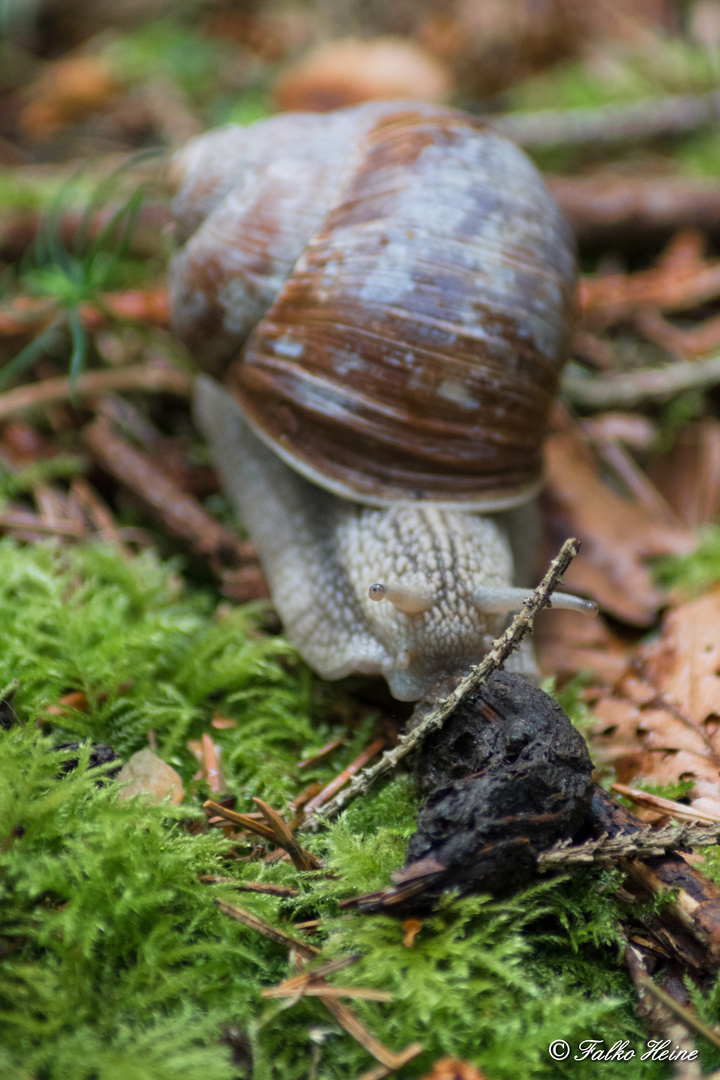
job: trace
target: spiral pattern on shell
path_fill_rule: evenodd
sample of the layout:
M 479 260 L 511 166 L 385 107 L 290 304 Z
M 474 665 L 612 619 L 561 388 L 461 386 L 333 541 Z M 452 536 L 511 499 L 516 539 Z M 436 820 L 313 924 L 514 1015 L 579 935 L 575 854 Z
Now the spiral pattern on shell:
M 285 114 L 246 128 L 228 126 L 194 140 L 175 158 L 176 210 L 181 247 L 170 268 L 174 326 L 207 370 L 224 378 L 256 433 L 296 470 L 334 493 L 373 505 L 420 499 L 463 508 L 499 509 L 523 501 L 537 486 L 541 471 L 541 445 L 568 345 L 574 297 L 574 249 L 570 231 L 534 166 L 520 150 L 486 124 L 449 108 L 395 102 L 373 103 L 331 114 Z

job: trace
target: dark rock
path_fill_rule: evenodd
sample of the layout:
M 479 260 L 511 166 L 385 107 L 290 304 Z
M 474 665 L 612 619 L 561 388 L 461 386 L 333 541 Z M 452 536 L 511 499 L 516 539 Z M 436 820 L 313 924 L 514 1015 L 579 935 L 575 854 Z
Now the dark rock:
M 88 768 L 92 769 L 114 761 L 118 761 L 117 768 L 105 772 L 99 783 L 115 777 L 122 767 L 122 761 L 113 748 L 104 744 L 98 743 L 92 745 L 89 761 Z M 60 768 L 62 774 L 67 774 L 75 770 L 78 766 L 79 758 L 75 757 L 63 761 Z M 55 747 L 55 751 L 66 750 L 78 750 L 82 744 L 78 742 L 64 742 Z

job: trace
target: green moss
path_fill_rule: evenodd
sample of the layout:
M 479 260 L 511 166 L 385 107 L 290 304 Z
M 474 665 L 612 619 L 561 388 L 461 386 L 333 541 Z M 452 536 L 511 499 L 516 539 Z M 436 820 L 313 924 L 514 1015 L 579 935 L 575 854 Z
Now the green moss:
M 660 584 L 669 588 L 677 588 L 690 595 L 696 595 L 720 581 L 720 527 L 713 525 L 707 525 L 700 530 L 698 546 L 691 554 L 679 556 L 669 556 L 657 561 L 655 566 L 654 575 Z
M 359 1075 L 372 1066 L 368 1053 L 340 1029 L 316 997 L 293 1004 L 263 1001 L 261 989 L 293 973 L 285 950 L 219 913 L 213 897 L 241 904 L 280 926 L 321 915 L 324 924 L 315 937 L 327 957 L 355 953 L 362 959 L 337 977 L 338 982 L 391 990 L 393 1003 L 351 1003 L 371 1030 L 396 1051 L 419 1038 L 426 1050 L 400 1077 L 420 1077 L 437 1057 L 449 1054 L 471 1060 L 496 1080 L 520 1076 L 595 1078 L 595 1062 L 552 1062 L 546 1049 L 553 1039 L 626 1039 L 639 1048 L 645 1039 L 636 1019 L 633 990 L 619 960 L 617 877 L 588 870 L 570 877 L 542 879 L 521 894 L 501 900 L 447 897 L 408 948 L 402 923 L 392 917 L 339 913 L 338 899 L 384 886 L 402 861 L 418 808 L 410 777 L 404 774 L 352 806 L 331 829 L 303 840 L 325 858 L 327 871 L 300 876 L 289 863 L 233 860 L 229 841 L 219 832 L 189 833 L 187 819 L 200 818 L 199 799 L 188 798 L 179 808 L 118 802 L 116 784 L 97 785 L 84 748 L 77 771 L 61 777 L 56 743 L 70 737 L 108 742 L 126 756 L 145 745 L 152 728 L 162 755 L 174 763 L 191 789 L 196 764 L 185 742 L 211 729 L 232 789 L 244 809 L 258 793 L 280 809 L 311 780 L 327 781 L 369 741 L 374 721 L 350 702 L 332 710 L 334 691 L 314 680 L 284 641 L 261 633 L 256 609 L 216 613 L 212 596 L 183 589 L 176 568 L 147 555 L 127 560 L 108 548 L 21 547 L 0 541 L 0 687 L 18 681 L 12 704 L 19 723 L 0 733 L 0 1075 L 18 1080 L 236 1080 L 241 1073 L 220 1035 L 229 1023 L 247 1033 L 258 1080 L 332 1080 Z M 290 883 L 301 889 L 297 899 L 237 893 L 229 884 L 203 884 L 198 874 Z M 299 757 L 344 733 L 348 743 L 309 774 L 296 770 Z M 665 1077 L 664 1065 L 604 1062 L 604 1077 Z M 47 716 L 46 707 L 71 690 L 85 690 L 90 711 Z M 236 728 L 209 729 L 214 711 L 237 721 Z M 351 732 L 331 716 L 354 715 Z M 702 1008 L 714 1016 L 718 1006 L 709 998 Z

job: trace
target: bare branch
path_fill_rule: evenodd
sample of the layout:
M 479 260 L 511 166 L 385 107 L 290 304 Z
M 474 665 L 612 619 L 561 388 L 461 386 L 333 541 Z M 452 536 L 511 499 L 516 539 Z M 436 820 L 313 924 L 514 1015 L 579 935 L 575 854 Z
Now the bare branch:
M 720 841 L 720 824 L 710 828 L 689 824 L 667 826 L 656 830 L 648 829 L 644 831 L 610 837 L 606 835 L 579 845 L 564 841 L 538 856 L 538 868 L 542 871 L 557 869 L 576 864 L 610 861 L 637 856 L 644 859 L 661 855 L 669 851 L 714 845 Z
M 562 576 L 579 549 L 579 541 L 570 538 L 565 543 L 540 584 L 524 602 L 524 606 L 501 637 L 494 643 L 492 648 L 480 664 L 472 668 L 447 697 L 441 700 L 415 728 L 401 738 L 397 746 L 385 753 L 376 765 L 358 774 L 345 789 L 341 791 L 321 809 L 317 809 L 306 821 L 304 827 L 319 820 L 330 820 L 358 796 L 364 795 L 375 781 L 393 770 L 400 761 L 419 746 L 424 739 L 441 727 L 462 701 L 486 683 L 492 673 L 500 668 L 527 632 L 531 631 L 538 612 L 550 603 L 550 595 L 560 584 Z

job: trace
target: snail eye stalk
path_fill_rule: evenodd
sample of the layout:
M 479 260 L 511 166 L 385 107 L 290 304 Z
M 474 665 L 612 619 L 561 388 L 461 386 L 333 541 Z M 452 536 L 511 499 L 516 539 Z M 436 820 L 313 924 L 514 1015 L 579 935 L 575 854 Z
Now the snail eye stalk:
M 369 587 L 368 592 L 369 598 L 375 601 L 388 600 L 398 611 L 410 616 L 423 614 L 431 609 L 435 602 L 435 597 L 426 591 L 401 586 L 376 583 Z

